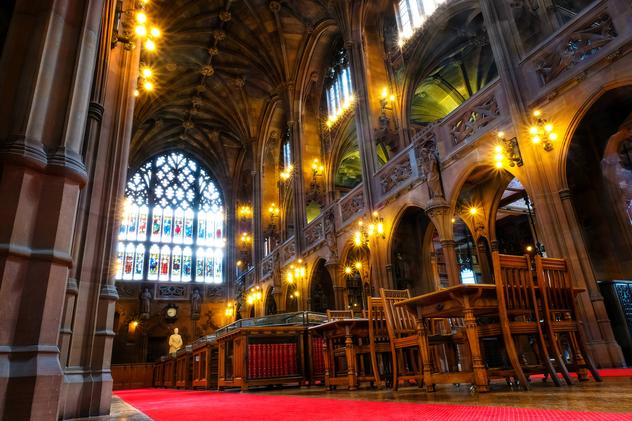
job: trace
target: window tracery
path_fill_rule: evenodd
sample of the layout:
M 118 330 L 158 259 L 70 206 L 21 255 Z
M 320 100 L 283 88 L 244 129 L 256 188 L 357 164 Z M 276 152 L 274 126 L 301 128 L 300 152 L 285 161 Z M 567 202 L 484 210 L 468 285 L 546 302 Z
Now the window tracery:
M 137 281 L 222 283 L 224 248 L 224 213 L 221 195 L 210 175 L 193 160 L 181 153 L 173 152 L 154 158 L 139 168 L 128 180 L 125 193 L 125 208 L 118 235 L 116 279 Z

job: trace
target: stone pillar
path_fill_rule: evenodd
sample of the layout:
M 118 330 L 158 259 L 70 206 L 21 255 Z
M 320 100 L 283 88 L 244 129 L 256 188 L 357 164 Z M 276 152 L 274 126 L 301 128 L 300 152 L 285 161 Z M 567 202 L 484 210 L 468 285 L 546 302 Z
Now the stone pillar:
M 453 238 L 453 226 L 451 209 L 444 198 L 431 199 L 427 207 L 426 212 L 428 216 L 437 230 L 445 259 L 447 273 L 449 286 L 460 285 L 460 280 L 459 265 L 456 254 L 456 244 Z
M 593 350 L 594 356 L 602 365 L 617 366 L 625 366 L 623 355 L 620 347 L 616 341 L 604 304 L 603 298 L 597 285 L 596 280 L 573 277 L 576 285 L 587 289 L 588 294 L 580 294 L 578 298 L 579 309 L 584 320 L 584 329 L 588 332 L 589 344 Z M 565 217 L 560 228 L 569 233 L 575 239 L 571 243 L 573 248 L 572 253 L 578 257 L 577 259 L 569 259 L 569 267 L 572 271 L 572 266 L 579 265 L 583 273 L 592 273 L 590 260 L 581 235 L 581 231 L 573 208 L 571 191 L 566 189 L 559 192 L 563 212 Z
M 373 209 L 374 198 L 373 193 L 373 175 L 375 171 L 375 151 L 373 140 L 371 114 L 369 100 L 369 92 L 368 88 L 366 54 L 364 46 L 364 39 L 363 14 L 366 2 L 362 0 L 348 2 L 342 7 L 350 9 L 345 16 L 348 30 L 343 36 L 345 40 L 345 48 L 349 57 L 352 79 L 352 83 L 356 98 L 355 115 L 356 131 L 362 164 L 363 182 L 365 197 L 365 207 L 369 210 Z
M 111 1 L 105 5 L 98 51 L 96 75 L 93 85 L 85 141 L 84 155 L 90 178 L 81 194 L 73 248 L 74 267 L 68 285 L 62 334 L 67 336 L 68 344 L 62 343 L 62 366 L 64 370 L 64 381 L 60 406 L 60 417 L 65 419 L 109 414 L 112 385 L 110 367 L 113 336 L 114 303 L 118 297 L 111 273 L 118 224 L 127 172 L 134 106 L 133 92 L 137 77 L 140 49 L 129 49 L 120 44 L 113 48 L 111 44 L 115 2 Z M 73 280 L 76 284 L 76 299 L 72 294 Z
M 88 179 L 82 156 L 85 131 L 98 46 L 97 42 L 104 1 L 17 0 L 0 64 L 0 89 L 3 99 L 0 109 L 0 159 L 1 163 L 0 190 L 4 203 L 0 210 L 3 223 L 0 229 L 0 302 L 7 303 L 0 321 L 0 412 L 0 418 L 15 420 L 57 420 L 63 374 L 59 359 L 59 334 L 66 290 L 76 293 L 79 283 L 67 280 L 72 263 L 72 247 L 80 190 Z

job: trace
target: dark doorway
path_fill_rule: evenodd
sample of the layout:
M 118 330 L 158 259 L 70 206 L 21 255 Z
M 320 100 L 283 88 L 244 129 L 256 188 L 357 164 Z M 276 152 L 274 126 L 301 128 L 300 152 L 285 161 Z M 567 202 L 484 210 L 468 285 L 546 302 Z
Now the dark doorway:
M 330 274 L 325 266 L 325 261 L 320 259 L 314 272 L 312 281 L 310 287 L 310 303 L 311 311 L 324 313 L 329 309 L 335 309 L 335 304 L 333 284 Z

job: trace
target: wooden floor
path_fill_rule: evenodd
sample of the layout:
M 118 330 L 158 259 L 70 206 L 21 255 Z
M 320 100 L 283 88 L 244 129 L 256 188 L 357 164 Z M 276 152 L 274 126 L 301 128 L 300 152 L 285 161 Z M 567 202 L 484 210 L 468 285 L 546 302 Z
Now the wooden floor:
M 415 387 L 402 387 L 396 392 L 388 389 L 380 390 L 365 388 L 352 392 L 341 389 L 329 392 L 322 386 L 254 389 L 246 393 L 269 395 L 284 395 L 317 398 L 321 397 L 359 400 L 454 404 L 484 406 L 505 406 L 564 410 L 617 412 L 632 413 L 632 377 L 608 377 L 601 384 L 591 381 L 568 387 L 556 388 L 549 382 L 534 381 L 529 392 L 511 389 L 502 382 L 492 383 L 492 393 L 471 393 L 468 386 L 438 386 L 436 393 L 426 393 Z M 110 421 L 149 421 L 152 420 L 118 398 L 113 397 L 111 415 L 97 420 Z M 237 390 L 224 393 L 241 393 Z
M 362 389 L 352 392 L 345 390 L 328 391 L 323 387 L 286 388 L 282 389 L 254 390 L 249 392 L 270 395 L 287 395 L 309 397 L 321 397 L 381 401 L 400 401 L 404 402 L 453 404 L 487 406 L 504 406 L 568 410 L 582 410 L 632 413 L 632 377 L 605 377 L 603 383 L 597 383 L 592 381 L 559 388 L 539 380 L 532 382 L 530 391 L 512 390 L 504 383 L 493 383 L 491 393 L 471 393 L 468 386 L 439 385 L 436 393 L 426 393 L 415 387 L 405 387 L 396 392 L 389 390 Z

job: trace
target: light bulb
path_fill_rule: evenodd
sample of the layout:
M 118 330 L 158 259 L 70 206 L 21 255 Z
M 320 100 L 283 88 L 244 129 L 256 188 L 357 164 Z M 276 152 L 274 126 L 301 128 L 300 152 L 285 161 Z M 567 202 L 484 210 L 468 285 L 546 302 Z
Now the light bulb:
M 139 90 L 137 89 L 135 89 L 133 93 L 134 97 L 138 97 L 140 94 Z
M 146 91 L 152 91 L 153 89 L 153 85 L 150 81 L 146 81 L 143 86 Z
M 547 132 L 551 132 L 553 129 L 553 125 L 549 123 L 544 126 L 545 131 Z
M 534 135 L 538 133 L 538 128 L 534 126 L 531 126 L 529 130 L 530 134 Z
M 498 168 L 503 168 L 503 162 L 501 161 L 497 161 L 495 165 L 497 169 Z
M 500 153 L 495 155 L 495 160 L 498 161 L 502 161 L 504 158 L 504 156 Z
M 146 67 L 145 66 L 142 70 L 142 74 L 144 78 L 149 78 L 151 77 L 153 73 L 151 69 L 152 68 Z
M 495 152 L 500 153 L 502 153 L 502 148 L 503 150 L 502 146 L 498 145 L 495 148 Z
M 147 22 L 147 16 L 146 14 L 142 12 L 138 12 L 136 15 L 136 19 L 138 23 L 143 24 Z
M 145 49 L 147 49 L 149 51 L 155 51 L 156 47 L 155 43 L 151 40 L 147 40 L 145 43 Z
M 549 137 L 549 140 L 553 141 L 557 139 L 558 137 L 559 136 L 555 133 L 550 133 L 548 137 Z
M 161 31 L 156 27 L 152 27 L 150 31 L 151 36 L 155 38 L 159 38 L 161 35 Z
M 147 31 L 145 26 L 141 24 L 140 24 L 135 27 L 135 32 L 138 36 L 143 37 L 145 37 L 147 33 Z
M 536 110 L 533 112 L 533 116 L 536 117 L 540 117 L 542 113 L 540 110 Z
M 534 144 L 538 144 L 541 140 L 539 136 L 533 136 L 535 137 L 531 137 L 533 138 L 531 139 Z

